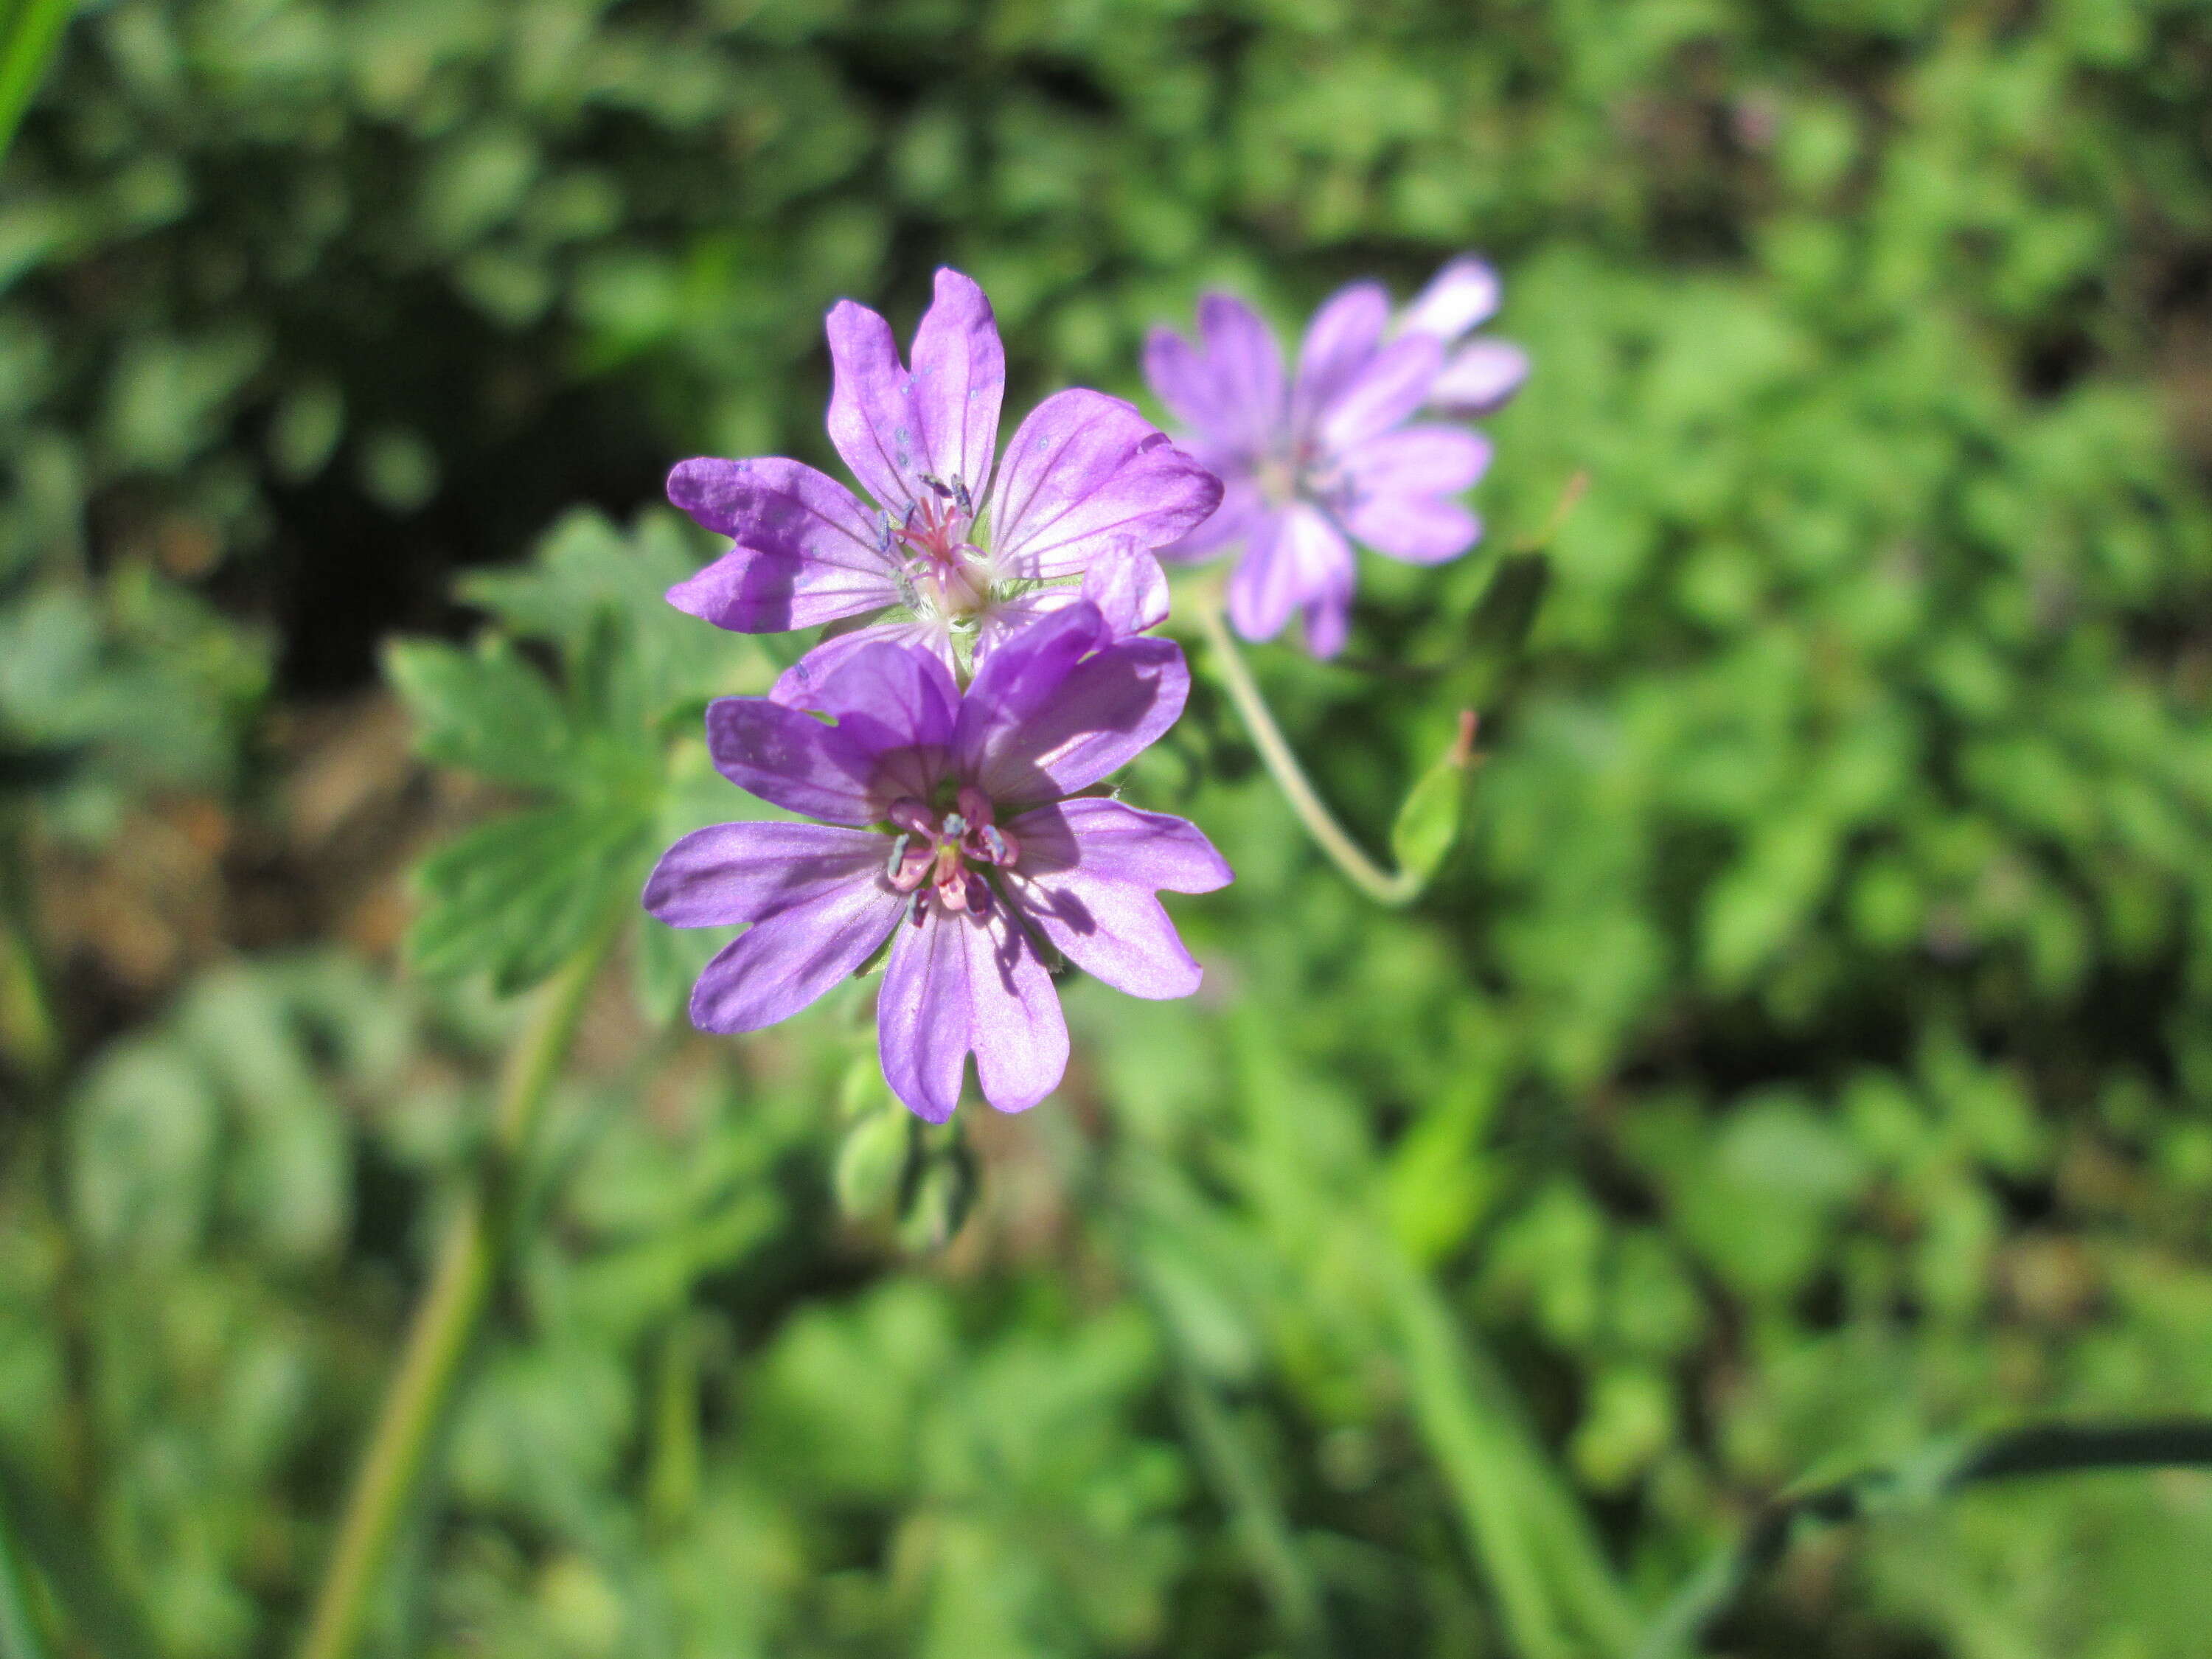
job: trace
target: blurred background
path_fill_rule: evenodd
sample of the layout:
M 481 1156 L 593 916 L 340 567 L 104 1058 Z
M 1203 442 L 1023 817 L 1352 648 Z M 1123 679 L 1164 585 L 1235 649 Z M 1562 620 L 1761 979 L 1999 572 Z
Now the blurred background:
M 781 452 L 828 466 L 823 311 L 852 295 L 909 329 L 941 261 L 983 282 L 1009 342 L 1009 414 L 1071 381 L 1137 397 L 1140 333 L 1229 286 L 1291 327 L 1340 281 L 1376 274 L 1402 295 L 1465 248 L 1495 259 L 1534 376 L 1499 418 L 1482 549 L 1433 574 L 1370 559 L 1345 662 L 1255 647 L 1252 660 L 1323 792 L 1370 846 L 1472 701 L 1488 749 L 1462 848 L 1410 912 L 1373 908 L 1312 853 L 1210 678 L 1130 793 L 1200 821 L 1239 871 L 1233 889 L 1171 905 L 1209 975 L 1200 998 L 1156 1006 L 1071 984 L 1076 1060 L 1054 1101 L 914 1142 L 874 1080 L 864 986 L 757 1038 L 708 1042 L 676 1016 L 691 956 L 636 927 L 592 1000 L 528 1170 L 533 1209 L 374 1608 L 370 1652 L 443 1656 L 1485 1655 L 1528 1651 L 1531 1596 L 1567 1655 L 1609 1653 L 1773 1492 L 1999 1425 L 2212 1409 L 2212 28 L 2185 0 L 94 0 L 73 21 L 0 177 L 1 1483 L 61 1654 L 208 1659 L 289 1648 L 436 1237 L 483 1144 L 495 1066 L 572 871 L 507 887 L 459 854 L 556 787 L 440 714 L 441 649 L 395 636 L 516 638 L 476 660 L 574 689 L 592 655 L 672 665 L 671 696 L 764 686 L 770 652 L 656 609 L 657 585 L 713 550 L 657 503 L 673 459 Z M 2177 1473 L 2024 1484 L 1804 1540 L 1721 1627 L 1714 1652 L 1889 1659 L 2161 1659 L 2203 1655 L 2212 1478 Z M 1502 652 L 1494 576 L 1585 469 L 1526 648 Z M 681 742 L 672 763 L 693 822 L 747 810 Z

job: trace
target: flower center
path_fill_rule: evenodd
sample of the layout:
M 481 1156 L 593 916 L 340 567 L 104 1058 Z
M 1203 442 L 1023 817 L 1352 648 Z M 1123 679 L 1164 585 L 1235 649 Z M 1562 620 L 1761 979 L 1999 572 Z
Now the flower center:
M 990 589 L 982 550 L 969 539 L 976 516 L 974 501 L 967 485 L 957 477 L 948 483 L 924 474 L 921 480 L 930 493 L 911 506 L 902 526 L 887 531 L 887 540 L 904 550 L 903 583 L 912 590 L 916 609 L 926 606 L 951 618 L 969 618 L 985 607 Z
M 1285 448 L 1260 455 L 1253 464 L 1253 477 L 1263 501 L 1271 509 L 1280 509 L 1302 500 L 1324 507 L 1334 504 L 1346 488 L 1342 472 L 1333 459 L 1308 441 L 1299 441 Z
M 1010 868 L 1018 860 L 1020 848 L 1015 840 L 994 824 L 991 803 L 978 789 L 964 785 L 958 792 L 954 810 L 939 814 L 913 797 L 902 798 L 887 813 L 896 831 L 884 873 L 895 890 L 910 895 L 907 919 L 918 923 L 931 900 L 949 913 L 988 914 L 993 901 L 989 884 L 973 866 Z

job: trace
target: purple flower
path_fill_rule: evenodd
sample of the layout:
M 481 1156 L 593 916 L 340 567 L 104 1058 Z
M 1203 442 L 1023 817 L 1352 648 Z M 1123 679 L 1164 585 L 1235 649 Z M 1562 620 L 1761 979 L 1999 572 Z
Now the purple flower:
M 1048 397 L 1020 425 L 994 475 L 1005 356 L 988 299 L 967 276 L 943 268 L 911 345 L 912 370 L 902 365 L 890 327 L 879 314 L 849 300 L 838 302 L 826 319 L 836 382 L 827 418 L 830 437 L 876 508 L 821 472 L 790 459 L 687 459 L 671 472 L 668 497 L 705 527 L 733 538 L 732 550 L 667 594 L 677 607 L 733 631 L 762 633 L 832 624 L 832 634 L 780 682 L 772 696 L 802 704 L 838 662 L 878 641 L 918 644 L 959 672 L 1041 616 L 1084 595 L 1125 635 L 1153 625 L 1166 615 L 1167 587 L 1152 554 L 1205 520 L 1220 500 L 1220 483 L 1125 401 L 1079 388 Z
M 690 1003 L 693 1023 L 708 1032 L 744 1032 L 775 1024 L 812 1003 L 890 941 L 877 1008 L 880 1057 L 890 1086 L 920 1116 L 941 1122 L 955 1110 L 970 1053 L 987 1101 L 1005 1112 L 1033 1106 L 1060 1081 L 1069 1041 L 1045 953 L 1052 950 L 1119 990 L 1153 1000 L 1191 994 L 1201 978 L 1155 893 L 1211 891 L 1231 879 L 1227 866 L 1194 825 L 1083 792 L 1135 757 L 1173 725 L 1188 693 L 1188 674 L 1179 647 L 1158 638 L 1117 639 L 1096 605 L 1078 599 L 1024 629 L 992 651 L 963 694 L 937 653 L 881 641 L 848 652 L 815 684 L 813 706 L 833 723 L 768 698 L 723 698 L 706 717 L 710 751 L 722 775 L 774 805 L 825 823 L 748 822 L 713 826 L 683 838 L 664 856 L 644 891 L 646 908 L 678 927 L 750 924 L 700 975 Z
M 1242 544 L 1226 592 L 1231 619 L 1247 639 L 1269 639 L 1299 613 L 1309 647 L 1318 657 L 1335 655 L 1345 641 L 1356 573 L 1351 543 L 1413 563 L 1440 563 L 1466 552 L 1480 538 L 1480 521 L 1454 498 L 1478 481 L 1492 458 L 1488 439 L 1455 424 L 1408 424 L 1425 405 L 1456 416 L 1499 405 L 1527 371 L 1517 348 L 1483 339 L 1451 349 L 1498 306 L 1498 279 L 1481 261 L 1464 258 L 1446 265 L 1393 325 L 1388 294 L 1378 283 L 1354 283 L 1328 300 L 1310 321 L 1291 378 L 1272 331 L 1247 304 L 1215 293 L 1200 299 L 1196 343 L 1164 327 L 1148 337 L 1144 364 L 1153 391 L 1194 436 L 1190 447 L 1227 485 L 1219 511 L 1162 556 L 1192 559 Z

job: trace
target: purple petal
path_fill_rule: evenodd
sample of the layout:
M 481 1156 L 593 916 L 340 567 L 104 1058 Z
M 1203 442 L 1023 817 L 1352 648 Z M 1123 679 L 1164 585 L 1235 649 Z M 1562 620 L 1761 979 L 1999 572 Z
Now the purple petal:
M 917 927 L 900 927 L 893 941 L 878 1006 L 879 1052 L 885 1079 L 909 1109 L 933 1123 L 949 1119 L 958 1103 L 968 1054 L 974 1054 L 981 1091 L 989 1104 L 1004 1112 L 1026 1109 L 1051 1092 L 1064 1074 L 1068 1049 L 1067 1030 L 1051 977 L 1023 930 L 996 904 L 988 916 L 951 915 L 932 907 Z
M 1129 547 L 1115 547 L 1090 562 L 1080 586 L 1066 584 L 1039 587 L 996 604 L 981 619 L 975 639 L 974 662 L 979 668 L 991 653 L 1036 621 L 1083 599 L 1099 608 L 1108 640 L 1128 637 L 1156 626 L 1169 615 L 1170 594 L 1164 574 L 1153 555 Z
M 1025 877 L 1054 877 L 1079 867 L 1088 878 L 1185 894 L 1209 893 L 1230 884 L 1234 873 L 1202 831 L 1186 819 L 1146 811 L 1106 797 L 1073 798 L 1022 814 L 1005 825 L 1018 838 L 1023 850 L 1018 867 Z
M 1141 634 L 1164 622 L 1170 613 L 1170 596 L 1166 577 L 1156 556 L 1139 547 L 1126 545 L 1109 549 L 1091 560 L 1085 571 L 1081 595 L 1098 608 L 1110 636 L 1118 639 Z
M 1053 799 L 1087 787 L 1132 760 L 1172 726 L 1188 695 L 1188 672 L 1180 648 L 1171 641 L 1146 636 L 1107 644 L 1104 622 L 1095 605 L 1079 600 L 1031 624 L 992 653 L 977 672 L 962 706 L 954 740 L 955 771 L 1000 805 Z
M 901 363 L 890 324 L 874 311 L 849 300 L 837 302 L 824 323 L 834 368 L 833 393 L 827 416 L 829 436 L 854 475 L 894 520 L 902 520 L 917 497 L 919 473 L 929 468 L 909 377 Z
M 1228 294 L 1202 295 L 1198 307 L 1199 331 L 1224 398 L 1243 416 L 1237 431 L 1255 448 L 1279 432 L 1285 416 L 1285 375 L 1281 350 L 1272 330 L 1252 307 Z
M 1477 339 L 1458 350 L 1439 373 L 1430 392 L 1431 405 L 1445 412 L 1468 415 L 1486 414 L 1504 406 L 1529 373 L 1529 358 L 1521 348 L 1499 339 Z
M 922 317 L 913 342 L 910 388 L 924 447 L 940 481 L 961 480 L 979 498 L 988 481 L 996 440 L 1005 378 L 1005 355 L 991 306 L 981 288 L 962 273 L 944 267 L 935 273 L 933 303 Z
M 847 734 L 795 708 L 785 708 L 763 697 L 729 697 L 708 704 L 706 719 L 708 747 L 714 766 L 726 779 L 758 797 L 787 811 L 836 823 L 863 825 L 878 822 L 881 809 L 870 786 L 876 760 Z
M 1227 593 L 1229 616 L 1241 635 L 1254 641 L 1273 637 L 1298 608 L 1333 594 L 1349 595 L 1352 575 L 1352 553 L 1340 533 L 1319 511 L 1300 501 L 1268 518 L 1252 536 L 1230 580 Z
M 1455 501 L 1432 496 L 1384 495 L 1360 501 L 1346 515 L 1346 527 L 1357 540 L 1376 551 L 1411 563 L 1434 564 L 1456 557 L 1475 544 L 1482 533 L 1480 518 Z
M 1325 448 L 1340 452 L 1399 424 L 1415 411 L 1426 398 L 1441 363 L 1442 348 L 1433 337 L 1423 334 L 1399 337 L 1376 352 L 1348 380 L 1318 417 L 1316 434 Z
M 864 879 L 884 864 L 886 839 L 877 831 L 762 819 L 710 826 L 684 836 L 663 854 L 644 888 L 642 904 L 650 914 L 674 927 L 698 927 L 756 922 L 819 898 L 834 888 Z
M 942 625 L 912 619 L 874 623 L 839 633 L 829 633 L 780 676 L 769 693 L 769 700 L 790 708 L 811 710 L 817 708 L 817 690 L 822 681 L 848 657 L 867 646 L 884 642 L 910 647 L 949 658 L 949 636 Z M 939 653 L 932 642 L 944 639 L 947 650 Z
M 1162 559 L 1182 562 L 1205 558 L 1249 536 L 1267 510 L 1256 484 L 1248 477 L 1228 478 L 1221 505 L 1206 520 L 1177 541 L 1157 550 Z
M 896 644 L 872 641 L 848 655 L 814 682 L 808 707 L 836 720 L 829 726 L 810 713 L 763 697 L 727 697 L 710 703 L 706 718 L 709 751 L 716 768 L 732 782 L 786 810 L 836 823 L 863 825 L 880 822 L 890 803 L 905 795 L 928 796 L 942 777 L 958 701 L 949 668 L 924 652 Z
M 1085 797 L 1021 815 L 1006 826 L 1024 850 L 1013 878 L 1025 910 L 1053 945 L 1084 970 L 1129 994 L 1156 999 L 1190 995 L 1203 977 L 1153 893 L 1162 888 L 1184 892 L 1212 891 L 1232 879 L 1228 866 L 1200 831 L 1182 819 L 1140 811 L 1113 800 Z
M 1386 432 L 1346 452 L 1340 459 L 1358 497 L 1407 495 L 1440 495 L 1455 494 L 1474 485 L 1489 468 L 1493 448 L 1488 437 L 1457 426 L 1423 425 Z
M 1034 589 L 994 603 L 979 621 L 974 641 L 972 666 L 978 671 L 989 655 L 1020 635 L 1036 622 L 1079 602 L 1085 597 L 1082 588 L 1073 584 L 1064 583 Z
M 808 1006 L 860 967 L 897 925 L 906 899 L 882 880 L 878 872 L 839 885 L 754 925 L 708 963 L 694 988 L 690 1011 L 694 1025 L 702 1031 L 729 1033 L 755 1030 L 776 1023 Z M 870 839 L 885 846 L 884 837 L 872 835 Z
M 1200 299 L 1198 309 L 1199 343 L 1195 345 L 1167 330 L 1155 329 L 1148 337 L 1144 358 L 1147 380 L 1176 417 L 1217 443 L 1252 453 L 1267 447 L 1279 433 L 1284 416 L 1284 371 L 1279 347 L 1264 321 L 1246 304 L 1227 295 L 1210 294 Z
M 1210 516 L 1221 498 L 1220 481 L 1190 455 L 1175 447 L 1131 404 L 1095 392 L 1076 388 L 1049 397 L 1024 420 L 1007 448 L 990 506 L 994 556 L 1002 574 L 1031 580 L 1074 574 L 1092 556 L 1118 542 L 1150 549 L 1172 542 Z
M 874 517 L 842 484 L 800 463 L 776 457 L 745 460 L 692 459 L 678 464 L 667 480 L 668 498 L 707 529 L 734 538 L 733 550 L 668 591 L 667 599 L 678 609 L 736 632 L 781 632 L 864 613 L 896 601 L 896 565 L 879 546 Z
M 1448 262 L 1405 310 L 1399 321 L 1401 333 L 1431 335 L 1447 346 L 1496 313 L 1501 300 L 1501 283 L 1492 267 L 1474 256 L 1462 256 Z
M 944 776 L 961 699 L 951 671 L 937 656 L 907 645 L 878 641 L 845 655 L 814 682 L 808 709 L 833 718 L 838 736 L 870 758 L 869 782 L 873 797 L 882 809 L 903 795 L 928 799 Z
M 1303 630 L 1309 653 L 1323 661 L 1338 654 L 1347 640 L 1352 585 L 1348 579 L 1304 605 L 1301 612 Z
M 1301 347 L 1293 394 L 1293 420 L 1303 428 L 1329 402 L 1375 352 L 1389 319 L 1388 294 L 1378 283 L 1360 283 L 1344 289 L 1323 303 L 1310 323 Z

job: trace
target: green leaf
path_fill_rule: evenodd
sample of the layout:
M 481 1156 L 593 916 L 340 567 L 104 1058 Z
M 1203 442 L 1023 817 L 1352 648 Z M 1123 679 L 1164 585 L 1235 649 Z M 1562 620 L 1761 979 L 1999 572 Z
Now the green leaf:
M 487 636 L 472 653 L 433 640 L 394 642 L 386 653 L 386 674 L 416 719 L 417 751 L 433 762 L 468 768 L 497 781 L 526 787 L 558 788 L 564 781 L 574 749 L 564 708 L 544 678 L 506 641 Z
M 1403 801 L 1392 829 L 1393 854 L 1403 875 L 1425 885 L 1433 877 L 1457 840 L 1467 803 L 1474 723 L 1469 715 L 1460 738 L 1422 775 Z
M 486 823 L 430 855 L 417 872 L 424 905 L 407 938 L 407 957 L 420 972 L 437 979 L 487 971 L 501 992 L 517 991 L 543 978 L 580 948 L 592 926 L 617 899 L 633 899 L 650 848 L 651 813 L 627 802 L 544 807 Z

